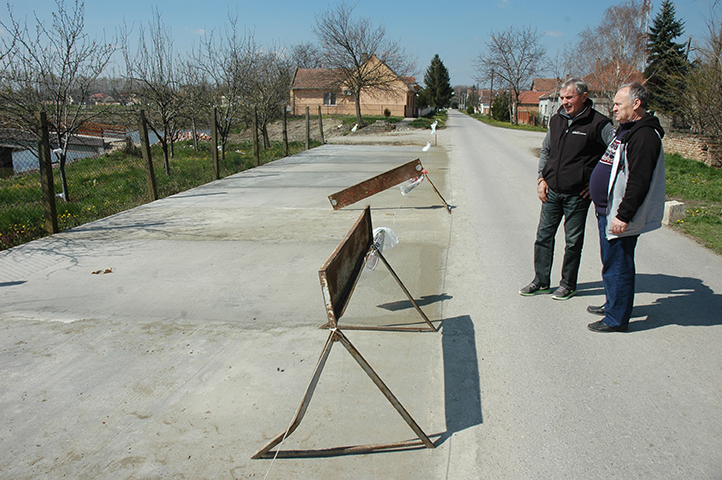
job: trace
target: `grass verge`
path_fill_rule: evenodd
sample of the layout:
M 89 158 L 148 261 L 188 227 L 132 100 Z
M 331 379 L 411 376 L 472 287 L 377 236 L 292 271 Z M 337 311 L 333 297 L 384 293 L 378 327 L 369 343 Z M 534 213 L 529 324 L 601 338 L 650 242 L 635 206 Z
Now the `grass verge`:
M 546 132 L 548 128 L 528 125 L 514 125 L 508 122 L 504 122 L 495 120 L 483 114 L 472 114 L 471 117 L 476 119 L 486 124 L 497 127 L 511 129 L 529 131 L 542 132 Z
M 433 122 L 437 120 L 437 128 L 444 128 L 446 122 L 448 118 L 448 115 L 445 110 L 431 114 L 429 114 L 423 117 L 416 118 L 409 123 L 409 126 L 416 128 L 430 129 Z
M 672 227 L 692 237 L 701 243 L 722 256 L 722 171 L 699 162 L 687 159 L 676 154 L 665 156 L 666 166 L 666 183 L 668 199 L 677 200 L 686 203 L 686 218 L 675 223 Z

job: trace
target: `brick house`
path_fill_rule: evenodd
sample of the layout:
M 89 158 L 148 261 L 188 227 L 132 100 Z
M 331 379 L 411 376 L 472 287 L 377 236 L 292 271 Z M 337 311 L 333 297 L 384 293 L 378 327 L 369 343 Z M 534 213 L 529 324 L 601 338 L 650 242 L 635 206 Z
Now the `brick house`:
M 355 115 L 355 100 L 350 89 L 346 88 L 339 71 L 332 69 L 304 69 L 298 68 L 295 72 L 290 93 L 290 101 L 289 110 L 291 115 L 304 115 L 306 106 L 310 107 L 311 114 L 317 112 L 319 105 L 324 115 Z M 367 63 L 368 68 L 380 70 L 380 75 L 389 75 L 389 81 L 383 91 L 362 91 L 360 101 L 362 115 L 383 115 L 385 108 L 389 110 L 392 116 L 412 117 L 417 115 L 416 96 L 420 88 L 413 77 L 402 77 L 397 75 L 387 66 L 376 57 L 372 56 Z
M 531 90 L 521 92 L 519 97 L 518 112 L 518 117 L 519 123 L 534 125 L 542 123 L 548 114 L 547 110 L 548 108 L 545 100 L 556 91 L 558 91 L 558 86 L 563 82 L 558 79 L 535 78 L 532 82 Z

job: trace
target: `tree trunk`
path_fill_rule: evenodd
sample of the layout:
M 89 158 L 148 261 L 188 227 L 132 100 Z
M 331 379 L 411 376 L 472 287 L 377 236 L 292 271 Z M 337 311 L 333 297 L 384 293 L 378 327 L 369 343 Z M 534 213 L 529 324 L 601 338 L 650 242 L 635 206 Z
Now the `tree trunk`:
M 192 127 L 193 143 L 194 151 L 198 152 L 198 146 L 197 131 L 195 118 L 193 118 L 192 121 Z
M 165 172 L 167 176 L 170 176 L 169 158 L 168 143 L 167 138 L 163 137 L 165 138 L 161 139 L 161 144 L 164 156 L 164 162 Z
M 271 144 L 269 135 L 268 130 L 267 124 L 268 123 L 264 122 L 261 129 L 262 131 L 263 141 L 264 145 L 264 149 L 266 149 L 270 148 Z
M 66 164 L 67 154 L 63 151 L 59 156 L 59 170 L 61 178 L 63 193 L 63 197 L 66 202 L 70 202 L 69 192 L 66 171 Z
M 355 105 L 357 121 L 359 128 L 366 126 L 362 118 L 361 112 L 360 99 L 360 90 L 356 92 L 356 100 Z

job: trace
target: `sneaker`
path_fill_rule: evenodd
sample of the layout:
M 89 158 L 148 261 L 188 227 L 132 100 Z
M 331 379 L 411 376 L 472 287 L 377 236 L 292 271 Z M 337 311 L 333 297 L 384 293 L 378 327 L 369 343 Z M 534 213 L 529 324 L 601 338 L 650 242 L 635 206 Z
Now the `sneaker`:
M 551 290 L 549 286 L 545 286 L 539 285 L 533 282 L 530 283 L 530 284 L 522 288 L 519 292 L 520 295 L 527 296 L 544 293 L 549 293 Z
M 575 295 L 576 295 L 577 291 L 561 286 L 559 286 L 553 294 L 552 298 L 556 300 L 566 300 L 570 298 Z

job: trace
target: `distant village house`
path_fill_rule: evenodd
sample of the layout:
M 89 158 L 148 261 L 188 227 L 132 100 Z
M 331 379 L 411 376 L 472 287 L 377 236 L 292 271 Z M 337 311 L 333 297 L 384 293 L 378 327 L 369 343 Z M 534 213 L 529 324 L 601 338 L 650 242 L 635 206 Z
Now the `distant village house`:
M 356 115 L 355 99 L 352 93 L 340 79 L 339 71 L 332 69 L 304 69 L 298 68 L 295 73 L 290 94 L 290 114 L 295 115 L 303 115 L 307 106 L 312 113 L 316 113 L 320 105 L 323 115 Z M 381 90 L 377 89 L 362 91 L 360 101 L 361 115 L 384 115 L 384 111 L 388 110 L 392 116 L 413 117 L 418 115 L 416 104 L 416 97 L 420 87 L 416 82 L 414 77 L 404 77 L 396 75 L 392 70 L 374 56 L 369 60 L 369 64 L 377 63 L 369 67 L 385 70 L 390 78 L 389 84 Z

